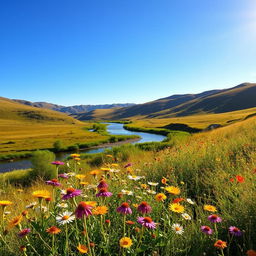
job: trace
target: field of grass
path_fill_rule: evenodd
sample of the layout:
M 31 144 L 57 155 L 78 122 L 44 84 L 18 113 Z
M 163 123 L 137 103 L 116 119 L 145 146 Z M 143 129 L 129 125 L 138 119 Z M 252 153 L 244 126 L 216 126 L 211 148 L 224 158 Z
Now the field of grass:
M 71 159 L 64 165 L 59 167 L 59 173 L 69 173 L 69 179 L 58 178 L 62 187 L 47 186 L 43 181 L 35 180 L 27 189 L 4 184 L 0 196 L 0 200 L 8 200 L 13 203 L 4 209 L 1 223 L 0 248 L 0 255 L 78 255 L 83 254 L 94 255 L 123 255 L 210 256 L 236 256 L 255 255 L 256 245 L 255 217 L 256 203 L 254 196 L 256 192 L 256 117 L 247 120 L 209 132 L 196 134 L 187 137 L 162 151 L 142 151 L 138 147 L 129 145 L 114 149 L 101 156 L 101 161 L 91 161 L 89 166 L 88 160 Z M 71 190 L 65 191 L 69 186 L 79 190 L 76 197 L 61 201 L 63 191 L 70 196 Z M 105 192 L 96 187 L 99 183 L 112 193 L 108 197 L 98 196 Z M 51 201 L 43 199 L 39 199 L 31 194 L 39 189 L 44 197 L 51 197 Z M 79 214 L 83 209 L 86 214 L 81 219 Z M 75 214 L 68 217 L 61 217 L 65 211 L 70 212 L 63 215 Z M 72 222 L 65 224 L 61 223 L 68 218 Z M 38 202 L 36 206 L 27 207 L 34 202 Z M 66 204 L 65 208 L 58 206 L 62 202 Z M 104 182 L 99 182 L 104 176 Z M 26 253 L 21 251 L 26 247 Z M 54 226 L 58 228 L 48 229 Z M 50 233 L 55 230 L 56 234 Z

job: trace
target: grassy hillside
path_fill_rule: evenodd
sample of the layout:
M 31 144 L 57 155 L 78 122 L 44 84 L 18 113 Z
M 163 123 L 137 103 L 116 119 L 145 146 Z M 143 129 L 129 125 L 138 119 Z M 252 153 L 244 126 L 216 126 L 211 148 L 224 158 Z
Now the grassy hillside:
M 90 167 L 83 160 L 79 166 L 82 170 L 78 170 L 76 160 L 68 160 L 73 172 L 67 180 L 58 178 L 63 187 L 55 187 L 48 185 L 41 181 L 37 181 L 28 188 L 17 188 L 4 184 L 1 193 L 1 200 L 10 200 L 14 204 L 7 206 L 6 210 L 11 211 L 11 215 L 5 214 L 1 222 L 0 241 L 0 255 L 16 256 L 21 245 L 25 245 L 28 255 L 69 255 L 74 256 L 86 251 L 88 255 L 130 255 L 197 256 L 201 255 L 214 256 L 237 256 L 254 255 L 256 251 L 256 233 L 255 229 L 256 221 L 255 215 L 256 203 L 254 196 L 256 192 L 255 180 L 256 170 L 256 116 L 244 121 L 216 130 L 187 137 L 185 141 L 177 141 L 173 146 L 162 151 L 154 152 L 144 152 L 133 146 L 127 146 L 107 152 L 102 158 L 104 164 L 97 166 Z M 92 212 L 87 211 L 88 217 L 80 219 L 76 213 L 76 219 L 65 225 L 60 224 L 55 218 L 65 211 L 72 213 L 82 209 L 86 204 Z M 21 216 L 21 212 L 23 216 L 18 219 L 22 228 L 30 228 L 31 232 L 27 234 L 27 238 L 17 239 L 18 225 L 14 226 L 13 216 Z M 62 201 L 61 190 L 71 187 L 81 190 L 82 194 L 77 193 L 77 197 Z M 103 176 L 108 185 L 107 190 L 111 192 L 108 197 L 100 197 L 95 195 L 100 192 L 96 187 Z M 25 207 L 38 200 L 31 194 L 39 190 L 45 190 L 39 194 L 51 197 L 51 201 L 43 199 L 37 201 L 42 203 L 29 208 Z M 45 231 L 52 226 L 56 226 L 60 229 L 58 234 L 53 235 Z M 126 209 L 130 207 L 129 215 L 116 210 L 121 206 Z M 60 167 L 60 173 L 66 172 L 70 169 L 65 165 Z M 142 220 L 151 225 L 143 225 L 139 217 L 150 217 Z M 64 209 L 58 205 L 61 201 L 67 204 Z M 127 243 L 122 242 L 125 236 Z M 130 167 L 124 167 L 128 162 Z M 4 231 L 8 227 L 8 232 Z
M 256 83 L 245 83 L 229 89 L 208 91 L 198 94 L 175 95 L 165 98 L 143 104 L 136 105 L 131 107 L 108 110 L 107 112 L 99 110 L 92 111 L 88 113 L 81 114 L 77 116 L 79 120 L 85 120 L 100 119 L 109 120 L 130 119 L 128 120 L 137 119 L 167 118 L 178 117 L 182 117 L 194 115 L 210 114 L 217 113 L 222 113 L 256 107 Z
M 91 126 L 91 124 L 81 122 L 67 115 L 55 111 L 27 106 L 5 98 L 0 98 L 0 155 L 25 151 L 43 148 L 51 148 L 56 140 L 61 140 L 64 147 L 70 145 L 77 143 L 87 143 L 100 141 L 106 139 L 108 136 L 103 136 L 97 133 L 93 133 L 86 130 L 85 128 Z

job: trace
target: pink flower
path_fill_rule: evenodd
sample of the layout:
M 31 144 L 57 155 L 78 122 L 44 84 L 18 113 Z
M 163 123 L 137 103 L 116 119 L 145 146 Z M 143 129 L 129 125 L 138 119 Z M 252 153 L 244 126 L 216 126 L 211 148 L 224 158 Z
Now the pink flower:
M 147 228 L 151 229 L 155 229 L 156 227 L 156 223 L 149 217 L 138 217 L 137 220 L 137 222 L 143 226 L 145 226 Z
M 31 231 L 31 229 L 30 228 L 26 228 L 22 230 L 18 233 L 18 235 L 20 238 L 24 237 L 30 233 Z
M 201 226 L 201 231 L 206 234 L 209 235 L 210 235 L 214 232 L 213 231 L 209 226 Z
M 101 180 L 97 187 L 98 189 L 107 188 L 108 188 L 108 185 L 105 180 Z
M 59 174 L 58 177 L 66 179 L 70 178 L 69 177 L 69 175 L 65 173 L 61 173 L 63 174 Z
M 137 209 L 140 213 L 145 214 L 150 213 L 152 210 L 151 206 L 146 202 L 145 201 L 141 202 L 141 203 L 137 208 Z
M 54 161 L 50 163 L 57 166 L 60 165 L 64 165 L 66 163 L 59 161 Z
M 213 214 L 209 216 L 208 219 L 210 222 L 214 223 L 218 223 L 222 221 L 222 219 L 217 215 L 215 214 Z
M 79 203 L 75 211 L 75 214 L 76 218 L 80 218 L 79 219 L 83 217 L 85 215 L 86 217 L 90 215 L 92 215 L 91 208 L 92 210 L 92 206 L 82 201 L 82 202 Z
M 66 191 L 66 194 L 62 196 L 62 200 L 66 200 L 77 196 L 81 195 L 82 191 L 77 189 L 72 188 L 68 188 Z
M 230 234 L 231 234 L 235 236 L 241 236 L 243 234 L 242 231 L 238 228 L 234 226 L 230 226 L 229 229 Z
M 132 212 L 131 208 L 130 208 L 128 203 L 125 202 L 121 204 L 122 205 L 117 208 L 117 212 L 127 215 L 125 214 L 132 214 Z
M 102 197 L 100 196 L 104 197 L 108 197 L 112 196 L 112 193 L 107 190 L 106 188 L 101 188 L 103 189 L 100 189 L 98 193 L 97 192 L 96 197 Z
M 53 180 L 46 181 L 47 186 L 48 185 L 57 186 L 61 186 L 61 182 L 60 184 L 57 179 L 51 179 Z

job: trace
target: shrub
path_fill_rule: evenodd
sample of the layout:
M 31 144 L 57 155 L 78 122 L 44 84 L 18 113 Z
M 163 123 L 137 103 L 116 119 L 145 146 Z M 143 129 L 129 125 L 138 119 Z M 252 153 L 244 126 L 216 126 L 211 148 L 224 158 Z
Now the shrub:
M 56 140 L 58 141 L 55 141 L 53 145 L 54 151 L 58 152 L 62 150 L 63 148 L 63 144 L 61 140 Z

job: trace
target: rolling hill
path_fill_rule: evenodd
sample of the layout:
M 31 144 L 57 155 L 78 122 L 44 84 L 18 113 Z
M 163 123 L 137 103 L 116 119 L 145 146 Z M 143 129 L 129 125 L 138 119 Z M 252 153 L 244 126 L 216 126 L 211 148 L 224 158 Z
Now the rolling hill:
M 100 119 L 107 120 L 130 119 L 166 118 L 187 116 L 200 114 L 218 113 L 222 113 L 239 110 L 256 107 L 256 83 L 244 83 L 228 89 L 207 91 L 197 94 L 192 94 L 174 95 L 146 103 L 124 108 L 116 108 L 106 111 L 95 110 L 87 113 L 81 113 L 76 116 L 79 120 L 85 120 Z

